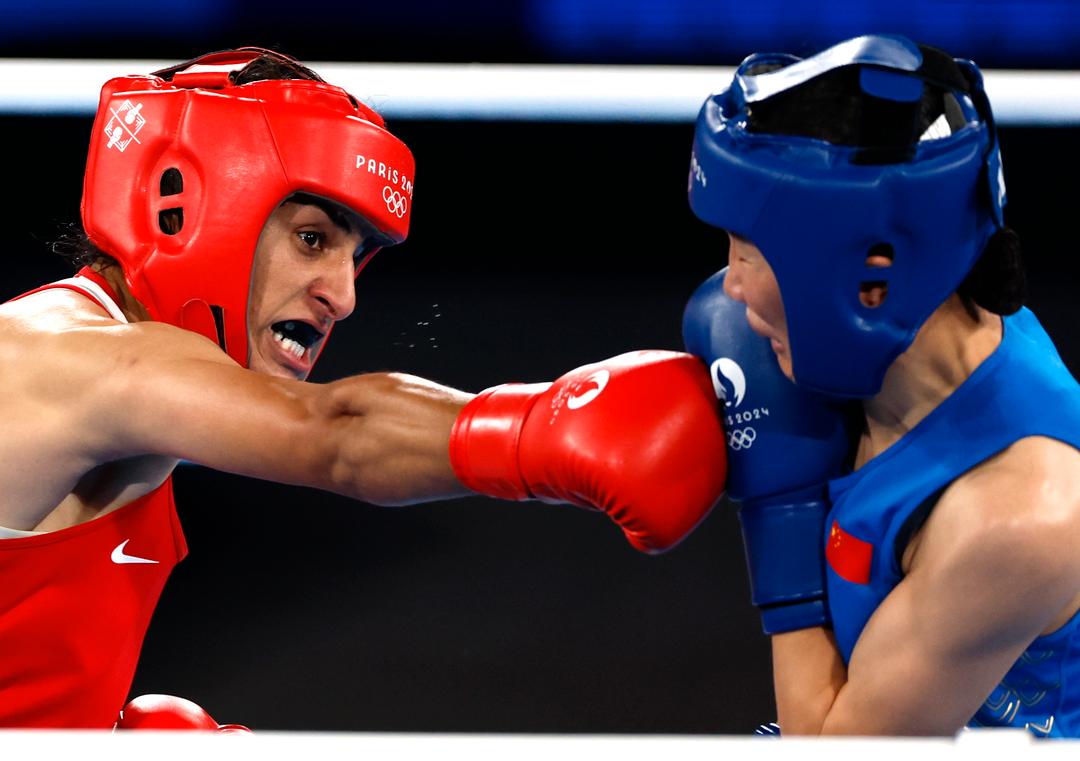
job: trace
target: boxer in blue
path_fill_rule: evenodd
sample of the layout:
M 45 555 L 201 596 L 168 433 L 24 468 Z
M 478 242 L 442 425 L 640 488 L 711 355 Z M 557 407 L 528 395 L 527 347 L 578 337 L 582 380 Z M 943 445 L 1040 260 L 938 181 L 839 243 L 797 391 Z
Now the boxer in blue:
M 1016 235 L 1003 225 L 1004 183 L 993 115 L 976 65 L 896 36 L 867 36 L 847 41 L 805 60 L 783 55 L 756 55 L 743 62 L 728 90 L 707 100 L 698 121 L 690 172 L 689 200 L 696 215 L 729 234 L 729 267 L 703 284 L 687 306 L 683 329 L 688 348 L 710 362 L 717 392 L 728 413 L 729 494 L 739 502 L 754 599 L 772 642 L 777 711 L 784 734 L 951 734 L 967 726 L 1019 726 L 1043 736 L 1080 736 L 1080 390 L 1034 315 L 1022 306 L 1024 286 Z

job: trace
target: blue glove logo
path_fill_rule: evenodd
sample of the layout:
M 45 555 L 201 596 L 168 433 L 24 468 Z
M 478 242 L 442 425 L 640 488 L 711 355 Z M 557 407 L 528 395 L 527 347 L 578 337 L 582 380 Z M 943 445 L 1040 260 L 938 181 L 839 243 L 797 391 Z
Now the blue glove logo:
M 727 411 L 725 418 L 725 427 L 727 431 L 727 442 L 730 449 L 736 451 L 751 448 L 758 435 L 754 427 L 748 425 L 743 428 L 735 427 L 769 416 L 768 407 L 759 407 L 737 412 L 731 411 L 740 407 L 745 397 L 747 383 L 744 371 L 736 361 L 727 357 L 721 357 L 711 362 L 710 372 L 715 394 L 719 400 L 723 400 Z
M 710 368 L 715 393 L 717 398 L 724 401 L 726 407 L 738 407 L 742 402 L 745 395 L 746 385 L 745 375 L 742 369 L 735 361 L 725 357 L 721 357 L 713 362 Z M 726 386 L 721 380 L 721 376 L 730 383 L 732 390 L 733 401 L 729 399 Z
M 728 445 L 732 450 L 737 451 L 750 448 L 756 439 L 757 433 L 755 428 L 748 426 L 746 428 L 733 430 L 728 433 L 727 441 Z

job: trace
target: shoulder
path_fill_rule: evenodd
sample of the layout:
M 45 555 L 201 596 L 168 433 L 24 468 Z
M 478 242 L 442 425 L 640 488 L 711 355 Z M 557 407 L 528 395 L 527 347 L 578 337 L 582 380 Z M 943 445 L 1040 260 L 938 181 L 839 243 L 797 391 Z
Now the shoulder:
M 975 654 L 989 642 L 1021 648 L 1039 634 L 1054 630 L 1076 613 L 1080 598 L 1080 451 L 1054 440 L 1034 437 L 1023 439 L 955 481 L 943 494 L 906 556 L 906 585 L 917 592 L 922 604 L 942 621 L 951 621 L 940 635 L 944 647 Z
M 943 494 L 924 527 L 912 564 L 921 559 L 969 570 L 976 574 L 996 574 L 1006 570 L 1026 576 L 1029 584 L 1043 584 L 1075 590 L 1080 587 L 1080 451 L 1063 442 L 1043 437 L 1026 437 L 955 480 Z
M 1020 439 L 995 456 L 985 461 L 955 481 L 943 497 L 942 504 L 954 504 L 957 512 L 978 511 L 987 523 L 1012 525 L 1017 522 L 1048 527 L 1066 525 L 1080 518 L 1080 450 L 1059 440 L 1041 436 L 1033 436 Z
M 68 413 L 107 401 L 101 394 L 115 392 L 115 382 L 148 380 L 155 372 L 163 372 L 173 361 L 186 359 L 229 364 L 234 364 L 213 342 L 198 334 L 159 322 L 122 323 L 114 319 L 95 301 L 73 290 L 57 288 L 39 292 L 19 300 L 0 305 L 0 377 L 19 404 L 38 403 L 44 407 Z
M 178 351 L 201 352 L 218 349 L 215 344 L 202 336 L 164 323 L 149 321 L 127 323 L 116 320 L 96 301 L 78 291 L 66 288 L 50 288 L 0 305 L 0 323 L 5 329 L 3 333 L 8 342 L 31 343 L 44 348 L 62 350 L 86 346 L 96 351 L 123 350 L 124 345 L 142 343 L 161 352 Z M 44 352 L 35 351 L 33 357 L 44 358 Z

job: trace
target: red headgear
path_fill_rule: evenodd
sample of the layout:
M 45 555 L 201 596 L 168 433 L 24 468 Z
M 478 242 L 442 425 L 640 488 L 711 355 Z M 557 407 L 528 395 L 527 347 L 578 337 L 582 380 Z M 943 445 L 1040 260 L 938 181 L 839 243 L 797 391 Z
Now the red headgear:
M 415 163 L 408 148 L 385 129 L 382 118 L 339 87 L 313 80 L 264 80 L 236 86 L 228 77 L 236 69 L 265 54 L 284 60 L 283 55 L 251 47 L 210 54 L 154 74 L 114 78 L 104 85 L 93 130 L 84 183 L 81 218 L 90 240 L 121 263 L 130 292 L 147 308 L 152 318 L 203 334 L 218 343 L 236 362 L 247 367 L 247 307 L 256 242 L 270 213 L 291 194 L 306 191 L 354 210 L 374 228 L 374 247 L 401 242 L 408 234 Z M 365 262 L 375 250 L 367 247 Z

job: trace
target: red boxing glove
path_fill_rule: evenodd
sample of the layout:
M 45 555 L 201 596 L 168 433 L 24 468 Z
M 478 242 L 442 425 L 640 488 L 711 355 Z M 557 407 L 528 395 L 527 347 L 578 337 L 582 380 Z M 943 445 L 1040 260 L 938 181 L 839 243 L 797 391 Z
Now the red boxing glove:
M 239 733 L 252 733 L 249 728 L 237 724 L 219 725 L 204 709 L 192 701 L 169 695 L 150 694 L 140 696 L 132 700 L 122 709 L 115 728 L 121 730 L 196 730 L 215 731 L 228 734 Z
M 606 512 L 622 529 L 633 547 L 652 554 L 670 549 L 693 530 L 723 494 L 726 475 L 725 439 L 710 376 L 705 364 L 693 355 L 666 351 L 638 351 L 576 369 L 551 384 L 506 384 L 482 392 L 463 409 L 451 431 L 450 458 L 456 475 L 466 487 L 489 496 L 514 500 L 536 498 L 551 502 L 565 502 Z

